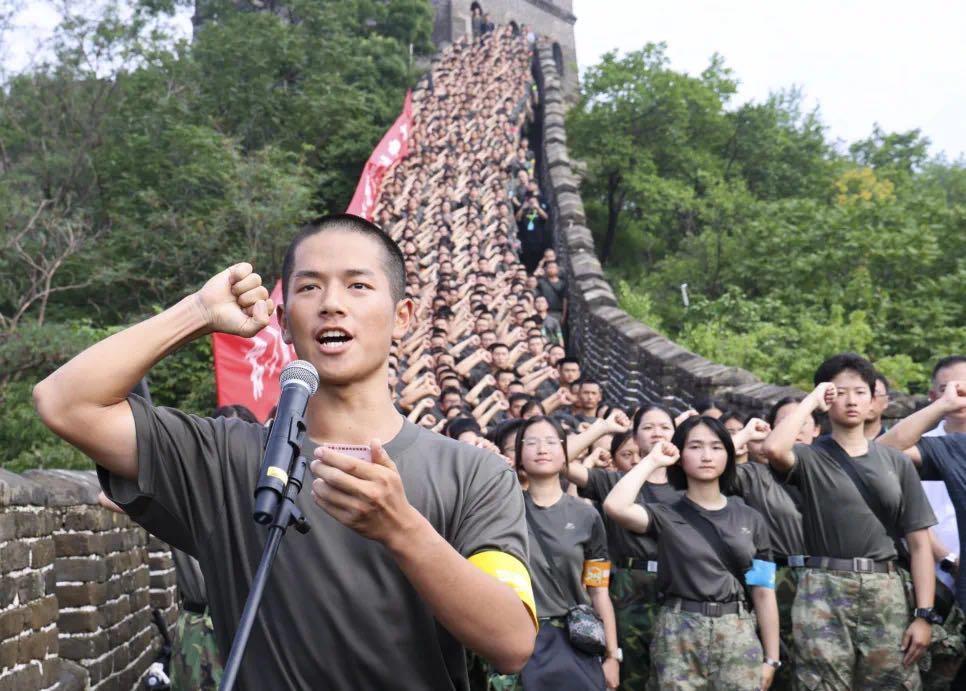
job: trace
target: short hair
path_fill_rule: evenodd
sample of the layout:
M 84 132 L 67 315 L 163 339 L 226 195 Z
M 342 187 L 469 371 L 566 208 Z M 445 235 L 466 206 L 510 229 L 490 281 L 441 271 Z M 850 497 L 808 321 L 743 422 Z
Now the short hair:
M 578 383 L 582 387 L 585 385 L 595 385 L 602 389 L 600 382 L 593 378 L 589 377 L 585 377 L 580 379 Z
M 742 414 L 733 410 L 723 411 L 723 415 L 719 418 L 722 424 L 724 424 L 728 421 L 733 419 L 739 422 L 743 427 L 747 422 L 747 418 Z
M 933 368 L 931 375 L 931 381 L 934 382 L 939 372 L 944 369 L 954 366 L 958 364 L 966 363 L 966 355 L 951 355 L 939 359 Z
M 688 418 L 678 426 L 672 439 L 672 443 L 677 447 L 683 460 L 684 449 L 688 436 L 693 429 L 700 425 L 705 425 L 715 434 L 725 447 L 727 458 L 725 469 L 719 479 L 719 488 L 722 494 L 734 494 L 736 482 L 736 453 L 733 441 L 730 433 L 718 419 L 707 416 L 693 416 Z M 667 477 L 669 485 L 673 488 L 679 490 L 687 490 L 687 479 L 681 460 L 667 468 Z
M 518 401 L 523 400 L 528 401 L 532 398 L 529 394 L 523 393 L 517 393 L 509 396 L 508 401 L 509 405 L 511 406 Z
M 512 418 L 496 425 L 487 435 L 488 440 L 497 445 L 501 450 L 512 434 L 514 444 L 515 446 L 515 436 L 520 427 L 526 424 L 524 420 L 516 418 Z
M 814 381 L 815 385 L 825 382 L 829 382 L 836 376 L 846 370 L 851 370 L 857 373 L 870 389 L 870 393 L 874 393 L 876 371 L 872 364 L 865 358 L 855 353 L 840 353 L 825 360 L 815 372 Z
M 509 351 L 509 347 L 505 343 L 499 342 L 495 342 L 488 347 L 488 351 L 491 353 L 498 348 L 505 348 Z
M 440 400 L 442 400 L 445 396 L 453 394 L 462 397 L 462 394 L 460 390 L 454 387 L 447 387 L 442 390 L 440 394 Z
M 321 217 L 303 226 L 291 240 L 284 256 L 282 267 L 282 279 L 283 301 L 287 301 L 289 284 L 294 267 L 296 250 L 303 240 L 326 231 L 338 231 L 354 233 L 374 239 L 384 251 L 383 266 L 388 279 L 393 300 L 397 302 L 405 298 L 407 281 L 404 256 L 397 243 L 387 234 L 376 225 L 358 216 L 351 214 L 334 214 Z
M 517 375 L 515 371 L 511 369 L 500 369 L 495 373 L 494 378 L 497 379 L 502 375 L 507 374 L 511 374 L 515 379 Z
M 575 364 L 580 368 L 580 360 L 574 357 L 567 356 L 557 361 L 557 366 L 559 367 L 566 364 Z
M 890 383 L 887 377 L 880 371 L 876 370 L 875 375 L 875 381 L 877 382 L 881 381 L 885 388 L 887 395 L 890 391 Z M 873 388 L 873 395 L 874 393 L 874 386 Z
M 800 396 L 786 396 L 775 402 L 770 408 L 766 415 L 766 422 L 772 427 L 774 427 L 778 411 L 783 407 L 791 403 L 800 404 L 804 399 Z M 814 424 L 818 426 L 820 422 L 817 411 L 813 409 L 811 415 Z
M 444 428 L 444 435 L 457 440 L 464 432 L 472 431 L 478 435 L 482 435 L 481 429 L 477 421 L 471 417 L 457 417 L 448 421 Z
M 212 418 L 237 418 L 250 423 L 258 423 L 259 421 L 253 412 L 246 406 L 239 404 L 230 404 L 217 407 L 212 415 Z
M 708 398 L 697 399 L 694 404 L 694 410 L 700 414 L 712 409 L 716 409 L 724 412 L 726 409 L 724 402 L 718 399 L 708 397 Z

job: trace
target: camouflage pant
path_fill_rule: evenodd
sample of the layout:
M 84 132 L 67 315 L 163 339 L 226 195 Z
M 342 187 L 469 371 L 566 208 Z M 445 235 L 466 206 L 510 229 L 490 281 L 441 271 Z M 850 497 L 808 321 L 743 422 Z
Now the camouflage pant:
M 796 657 L 795 676 L 799 689 L 827 691 L 853 689 L 921 689 L 918 666 L 904 667 L 902 661 L 904 654 L 900 647 L 902 637 L 912 618 L 900 574 L 856 573 L 805 568 L 800 574 L 797 594 L 793 608 L 794 649 Z
M 610 594 L 614 605 L 619 643 L 623 653 L 623 661 L 620 666 L 621 691 L 644 691 L 648 686 L 651 665 L 650 648 L 655 623 L 660 610 L 657 574 L 637 569 L 620 569 L 614 570 L 610 583 Z
M 663 606 L 657 618 L 651 649 L 651 657 L 658 689 L 672 691 L 724 690 L 745 691 L 760 688 L 763 650 L 756 632 L 756 621 L 753 613 L 746 612 L 710 617 Z
M 955 604 L 942 625 L 932 625 L 932 640 L 927 654 L 919 661 L 924 691 L 947 691 L 952 688 L 952 683 L 963 663 L 966 650 L 964 639 L 964 612 Z
M 171 663 L 171 676 L 172 690 L 183 691 L 202 689 L 216 689 L 220 683 L 223 670 L 215 641 L 212 621 L 208 610 L 203 615 L 182 610 L 179 615 L 173 645 Z
M 771 687 L 772 691 L 789 691 L 793 685 L 794 658 L 793 652 L 792 609 L 797 588 L 799 569 L 784 566 L 776 570 L 775 589 L 779 615 L 780 631 L 780 637 L 782 648 L 781 655 L 782 667 L 777 671 Z

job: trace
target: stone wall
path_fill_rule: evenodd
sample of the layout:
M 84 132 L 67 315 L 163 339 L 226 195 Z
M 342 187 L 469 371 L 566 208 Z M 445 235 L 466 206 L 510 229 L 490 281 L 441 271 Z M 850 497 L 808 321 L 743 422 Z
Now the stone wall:
M 537 140 L 540 183 L 549 205 L 556 249 L 569 283 L 569 350 L 581 359 L 583 371 L 604 383 L 606 399 L 630 408 L 644 402 L 663 402 L 681 410 L 698 399 L 711 396 L 725 400 L 730 407 L 746 414 L 762 415 L 776 399 L 804 393 L 796 388 L 765 383 L 746 370 L 712 362 L 686 349 L 633 318 L 621 309 L 598 261 L 579 190 L 579 167 L 569 157 L 565 124 L 567 102 L 550 41 L 541 41 L 534 62 L 534 75 L 540 88 L 541 104 Z M 886 412 L 886 418 L 901 418 L 916 408 L 922 399 L 903 395 L 893 395 L 893 403 Z
M 67 689 L 129 690 L 135 688 L 158 652 L 161 638 L 152 620 L 152 608 L 159 608 L 170 625 L 177 617 L 173 570 L 168 547 L 149 538 L 146 532 L 126 517 L 97 506 L 98 485 L 94 472 L 56 470 L 30 471 L 21 476 L 0 470 L 0 690 Z

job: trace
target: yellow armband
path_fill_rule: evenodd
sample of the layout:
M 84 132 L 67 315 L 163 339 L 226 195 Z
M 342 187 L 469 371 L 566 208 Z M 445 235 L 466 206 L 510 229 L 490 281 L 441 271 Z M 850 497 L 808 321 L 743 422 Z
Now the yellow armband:
M 494 550 L 490 550 L 477 553 L 471 556 L 468 561 L 497 580 L 510 586 L 520 598 L 530 614 L 534 624 L 538 628 L 536 609 L 530 576 L 526 566 L 518 559 L 512 555 Z
M 611 562 L 600 560 L 594 561 L 585 561 L 583 567 L 583 584 L 587 587 L 608 587 L 611 566 Z

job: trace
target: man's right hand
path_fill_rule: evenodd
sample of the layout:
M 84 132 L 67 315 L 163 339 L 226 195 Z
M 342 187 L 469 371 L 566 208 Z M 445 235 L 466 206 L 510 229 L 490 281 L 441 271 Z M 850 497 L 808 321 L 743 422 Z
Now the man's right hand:
M 199 305 L 205 314 L 208 327 L 211 331 L 250 337 L 255 335 L 269 323 L 274 307 L 268 291 L 262 284 L 262 280 L 249 263 L 243 262 L 232 266 L 209 279 L 206 283 L 195 295 Z
M 837 397 L 837 391 L 835 385 L 830 382 L 824 382 L 817 385 L 815 389 L 809 394 L 809 396 L 817 409 L 822 412 L 827 412 Z

